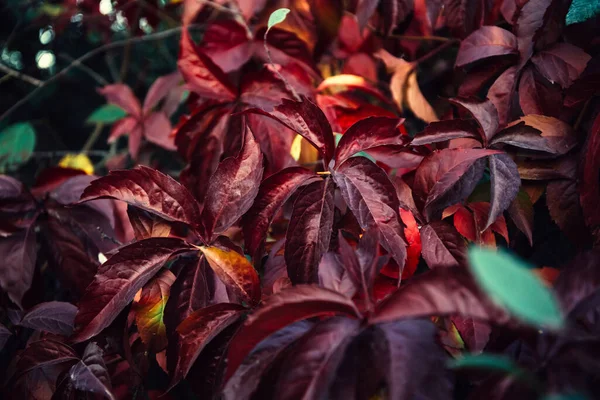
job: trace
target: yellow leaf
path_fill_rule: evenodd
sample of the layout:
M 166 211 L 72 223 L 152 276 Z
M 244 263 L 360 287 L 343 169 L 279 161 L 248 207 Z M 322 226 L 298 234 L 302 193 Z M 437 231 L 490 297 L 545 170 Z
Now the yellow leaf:
M 300 157 L 302 148 L 302 136 L 298 135 L 296 135 L 292 143 L 290 151 L 291 156 L 293 157 L 295 161 L 298 161 Z
M 69 168 L 81 170 L 90 175 L 94 173 L 94 168 L 92 163 L 90 159 L 84 154 L 68 154 L 59 161 L 59 166 L 65 168 Z

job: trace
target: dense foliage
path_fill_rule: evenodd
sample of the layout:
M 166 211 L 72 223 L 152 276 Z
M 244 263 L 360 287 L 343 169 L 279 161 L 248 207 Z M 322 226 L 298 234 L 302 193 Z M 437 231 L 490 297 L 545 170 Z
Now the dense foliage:
M 79 120 L 96 128 L 81 150 L 43 164 L 37 156 L 35 120 L 5 121 L 29 99 L 4 110 L 0 140 L 0 212 L 0 365 L 4 398 L 63 399 L 223 398 L 228 399 L 517 399 L 600 399 L 600 97 L 600 5 L 576 0 L 295 0 L 73 1 L 43 2 L 27 18 L 31 25 L 52 23 L 58 36 L 76 22 L 106 42 L 43 81 L 20 71 L 17 65 L 2 64 L 6 77 L 41 89 L 58 82 L 76 67 L 96 76 L 103 105 Z M 84 63 L 96 54 L 162 39 L 179 33 L 178 65 L 143 88 L 130 86 L 120 76 L 111 83 Z M 116 23 L 126 24 L 129 38 L 113 42 Z M 124 55 L 122 72 L 139 61 Z M 94 164 L 87 156 L 96 150 L 103 158 Z

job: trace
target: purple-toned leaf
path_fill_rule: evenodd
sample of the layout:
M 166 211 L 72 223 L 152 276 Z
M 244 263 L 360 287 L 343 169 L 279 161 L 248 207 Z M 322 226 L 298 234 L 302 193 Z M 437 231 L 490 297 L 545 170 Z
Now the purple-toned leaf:
M 526 67 L 523 71 L 520 78 L 518 91 L 519 97 L 519 104 L 522 110 L 525 115 L 534 114 L 545 115 L 555 117 L 559 116 L 563 101 L 562 89 L 557 84 L 553 84 L 549 82 L 538 73 L 537 73 L 533 67 Z
M 335 150 L 334 158 L 337 166 L 341 165 L 344 161 L 353 155 L 361 151 L 365 151 L 375 147 L 391 145 L 405 145 L 408 141 L 407 137 L 402 135 L 399 126 L 403 123 L 402 119 L 382 117 L 369 117 L 355 123 L 344 133 Z
M 60 335 L 68 336 L 73 332 L 74 320 L 77 313 L 77 307 L 67 302 L 52 301 L 50 302 L 42 303 L 35 306 L 24 315 L 19 324 L 25 327 L 37 330 L 44 331 Z
M 4 325 L 0 324 L 0 352 L 2 351 L 7 342 L 10 338 L 12 336 L 12 332 L 5 327 Z
M 226 74 L 199 48 L 194 45 L 190 34 L 186 27 L 182 32 L 180 44 L 180 54 L 178 62 L 178 67 L 190 90 L 205 98 L 224 101 L 231 101 L 235 100 L 237 93 L 235 89 L 230 82 Z
M 318 269 L 319 285 L 327 289 L 340 293 L 349 298 L 353 297 L 357 290 L 357 288 L 350 276 L 345 264 L 343 264 L 338 255 L 332 252 L 328 252 L 322 256 Z
M 299 102 L 286 99 L 282 99 L 282 103 L 275 107 L 274 111 L 268 112 L 258 109 L 250 109 L 245 112 L 256 113 L 269 116 L 302 136 L 320 151 L 325 163 L 326 167 L 333 156 L 335 145 L 332 130 L 326 117 L 317 105 L 304 96 Z
M 133 299 L 135 295 L 160 269 L 170 258 L 179 253 L 191 250 L 190 246 L 180 239 L 172 238 L 149 238 L 123 247 L 99 268 L 98 272 L 88 287 L 79 303 L 79 311 L 75 319 L 76 331 L 71 340 L 76 343 L 86 340 L 96 335 L 111 324 L 118 315 Z
M 576 257 L 566 266 L 562 269 L 555 283 L 555 291 L 565 314 L 571 314 L 583 302 L 589 299 L 591 295 L 598 292 L 600 285 L 600 275 L 598 267 L 598 263 L 600 259 L 600 250 L 594 249 L 580 254 Z M 596 303 L 596 311 L 592 314 L 598 314 Z
M 129 86 L 122 84 L 111 84 L 98 89 L 98 93 L 102 95 L 106 98 L 107 102 L 115 105 L 121 108 L 131 115 L 137 118 L 141 117 L 142 110 L 139 101 Z
M 530 58 L 533 54 L 534 46 L 546 21 L 545 19 L 546 13 L 552 3 L 552 0 L 529 0 L 520 10 L 514 27 L 517 38 L 520 55 L 520 66 L 524 65 Z
M 484 157 L 500 153 L 499 151 L 483 149 L 446 149 L 437 151 L 426 157 L 417 169 L 414 180 L 413 191 L 415 202 L 422 211 L 427 220 L 431 220 L 441 216 L 442 211 L 449 206 L 464 201 L 471 193 L 481 178 L 484 168 Z
M 280 354 L 311 328 L 312 324 L 306 321 L 300 321 L 279 330 L 258 344 L 255 348 L 239 367 L 224 387 L 223 395 L 226 400 L 249 400 L 258 386 L 263 375 Z
M 451 318 L 452 322 L 455 326 L 466 345 L 469 350 L 474 353 L 481 353 L 489 341 L 491 330 L 491 326 L 484 322 L 469 317 L 455 316 Z
M 533 246 L 533 220 L 534 216 L 533 205 L 529 196 L 526 191 L 519 191 L 517 195 L 508 208 L 509 215 L 519 230 L 525 234 L 531 246 Z
M 580 201 L 586 224 L 589 227 L 597 242 L 600 243 L 600 213 L 598 209 L 600 202 L 600 191 L 598 183 L 598 171 L 600 171 L 600 116 L 597 116 L 592 126 L 589 131 L 587 140 L 582 154 L 583 156 L 581 181 L 580 190 Z
M 177 328 L 177 360 L 172 375 L 170 387 L 174 386 L 187 375 L 196 360 L 202 351 L 209 343 L 213 339 L 226 328 L 238 320 L 246 309 L 241 305 L 229 303 L 222 303 L 200 309 L 189 315 Z
M 210 24 L 203 34 L 202 41 L 202 49 L 206 55 L 219 67 L 226 73 L 237 70 L 241 67 L 249 60 L 253 53 L 254 49 L 254 44 L 246 29 L 238 22 L 234 20 L 220 20 Z
M 377 329 L 386 341 L 388 354 L 386 370 L 389 397 L 393 399 L 402 399 L 423 398 L 435 400 L 451 398 L 452 386 L 445 370 L 446 357 L 443 350 L 436 342 L 436 327 L 428 320 L 407 320 L 378 324 Z
M 467 35 L 476 29 L 481 27 L 484 22 L 484 18 L 490 6 L 489 3 L 482 2 L 475 0 L 443 0 L 438 3 L 443 3 L 446 27 L 450 28 L 452 33 L 458 36 L 463 37 Z M 430 24 L 435 24 L 435 18 Z
M 110 400 L 114 400 L 115 398 L 111 391 L 112 387 L 109 373 L 103 358 L 103 350 L 95 343 L 89 343 L 86 347 L 81 361 L 71 367 L 69 371 L 69 377 L 75 389 L 81 391 L 94 393 Z
M 267 234 L 270 225 L 277 212 L 295 191 L 300 186 L 312 180 L 319 179 L 315 174 L 305 168 L 297 167 L 290 167 L 279 172 L 265 179 L 260 185 L 258 193 L 252 206 L 243 219 L 244 236 L 246 248 L 251 256 L 254 258 L 261 256 L 258 253 Z
M 305 399 L 318 398 L 320 394 L 327 393 L 329 386 L 350 342 L 361 330 L 360 321 L 342 317 L 336 317 L 317 324 L 296 343 L 282 364 L 275 391 L 277 399 Z
M 246 128 L 244 144 L 238 156 L 228 158 L 221 162 L 211 178 L 209 183 L 202 213 L 202 221 L 206 235 L 206 240 L 210 240 L 216 234 L 223 232 L 238 220 L 251 207 L 258 192 L 263 173 L 263 155 L 249 128 Z
M 340 262 L 344 267 L 356 288 L 360 290 L 367 301 L 369 300 L 369 295 L 374 274 L 372 262 L 363 266 L 359 260 L 355 251 L 345 239 L 340 231 L 338 234 L 338 249 Z M 365 247 L 369 247 L 363 245 L 363 259 L 367 261 L 369 254 L 365 254 Z M 372 235 L 372 231 L 365 239 L 364 242 L 368 242 Z M 375 245 L 374 247 L 378 245 L 375 240 Z
M 385 171 L 364 157 L 355 157 L 349 159 L 339 166 L 333 174 L 333 178 L 340 189 L 345 202 L 352 211 L 362 229 L 367 230 L 374 228 L 379 231 L 382 246 L 389 252 L 399 266 L 403 267 L 406 259 L 406 245 L 403 235 L 403 226 L 398 214 L 399 204 L 395 188 Z
M 520 187 L 521 182 L 517 167 L 514 161 L 506 154 L 497 154 L 488 156 L 490 173 L 490 212 L 486 224 L 481 230 L 483 231 L 489 228 L 496 220 L 509 206 L 516 197 Z
M 36 369 L 44 368 L 64 363 L 66 368 L 72 363 L 79 361 L 79 358 L 73 349 L 65 344 L 51 339 L 43 339 L 29 344 L 21 354 L 16 363 L 14 379 L 22 375 L 30 372 Z
M 515 91 L 517 87 L 518 75 L 519 71 L 515 65 L 505 70 L 495 81 L 490 88 L 487 94 L 488 99 L 492 102 L 497 111 L 499 126 L 504 126 L 513 119 L 513 114 L 516 107 L 515 100 Z
M 567 43 L 558 43 L 553 46 L 537 53 L 533 56 L 531 60 L 541 74 L 552 83 L 556 82 L 563 88 L 568 88 L 579 76 L 584 70 L 591 57 L 580 48 Z
M 318 281 L 318 266 L 322 257 L 328 250 L 332 232 L 334 216 L 334 198 L 335 186 L 329 177 L 318 182 L 311 183 L 302 189 L 294 203 L 293 209 L 286 235 L 285 248 L 285 259 L 289 278 L 294 284 L 305 283 L 313 283 Z
M 509 318 L 505 311 L 494 304 L 479 288 L 466 268 L 462 267 L 439 268 L 413 278 L 409 283 L 402 287 L 378 305 L 375 315 L 371 320 L 372 323 L 381 323 L 410 318 L 418 318 L 436 316 L 460 315 L 501 324 L 508 322 Z
M 93 181 L 85 190 L 81 197 L 81 202 L 103 198 L 111 198 L 123 201 L 131 205 L 157 215 L 165 220 L 182 222 L 194 227 L 199 221 L 198 203 L 186 188 L 170 177 L 156 170 L 143 166 L 139 166 L 134 169 L 112 171 L 106 176 Z
M 422 255 L 427 264 L 431 269 L 442 268 L 465 265 L 467 248 L 464 240 L 452 225 L 442 221 L 434 221 L 429 224 L 424 226 L 420 231 L 420 235 L 422 244 Z
M 411 144 L 415 146 L 441 142 L 459 138 L 470 138 L 478 140 L 481 139 L 481 136 L 475 127 L 468 121 L 460 119 L 453 119 L 451 120 L 444 120 L 430 123 L 424 130 L 420 132 L 412 139 Z
M 299 285 L 284 290 L 268 298 L 263 305 L 251 314 L 233 339 L 230 347 L 227 377 L 231 376 L 256 345 L 276 331 L 295 322 L 318 316 L 332 314 L 342 314 L 351 317 L 359 317 L 359 312 L 351 299 L 333 291 L 312 285 Z
M 149 89 L 144 101 L 143 108 L 144 113 L 148 113 L 164 98 L 168 95 L 170 91 L 176 88 L 176 87 L 182 79 L 180 74 L 177 70 L 176 72 L 157 78 Z
M 472 33 L 462 41 L 459 50 L 456 60 L 456 66 L 461 67 L 476 61 L 491 57 L 505 55 L 518 54 L 517 43 L 517 38 L 511 32 L 496 26 L 483 26 L 476 31 Z
M 0 265 L 0 286 L 2 289 L 15 304 L 21 308 L 21 302 L 25 294 L 31 286 L 37 257 L 36 235 L 35 230 L 35 223 L 32 222 L 28 228 L 10 236 L 4 238 L 0 237 L 0 253 L 3 259 Z
M 498 113 L 493 103 L 489 100 L 481 101 L 474 99 L 453 98 L 449 101 L 463 108 L 473 117 L 483 132 L 482 138 L 485 144 L 492 138 L 498 129 L 499 126 Z

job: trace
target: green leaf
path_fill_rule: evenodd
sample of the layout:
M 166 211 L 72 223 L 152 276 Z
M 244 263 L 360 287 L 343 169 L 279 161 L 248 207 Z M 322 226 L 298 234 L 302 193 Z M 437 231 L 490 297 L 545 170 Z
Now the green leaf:
M 4 172 L 7 167 L 11 167 L 17 164 L 20 164 L 27 161 L 31 156 L 35 147 L 36 139 L 36 135 L 35 130 L 29 122 L 13 124 L 0 132 L 0 172 Z
M 592 18 L 600 13 L 600 0 L 573 0 L 566 16 L 566 25 L 569 25 L 582 22 Z
M 505 356 L 484 353 L 477 355 L 472 355 L 468 354 L 455 360 L 450 360 L 448 364 L 449 368 L 454 369 L 472 368 L 473 369 L 482 369 L 491 371 L 504 372 L 508 374 L 516 374 L 520 373 L 520 369 L 512 360 Z
M 560 328 L 564 325 L 563 317 L 554 296 L 530 270 L 529 266 L 521 260 L 503 251 L 496 252 L 485 248 L 472 247 L 469 251 L 469 259 L 471 271 L 482 288 L 495 302 L 504 307 L 516 317 L 529 324 L 556 329 Z
M 286 8 L 281 8 L 279 9 L 274 11 L 270 16 L 268 22 L 268 30 L 275 25 L 279 24 L 285 20 L 287 15 L 290 11 L 290 9 Z
M 101 123 L 108 124 L 113 123 L 123 118 L 127 115 L 127 112 L 121 108 L 115 105 L 111 104 L 106 104 L 96 109 L 86 120 L 86 123 Z

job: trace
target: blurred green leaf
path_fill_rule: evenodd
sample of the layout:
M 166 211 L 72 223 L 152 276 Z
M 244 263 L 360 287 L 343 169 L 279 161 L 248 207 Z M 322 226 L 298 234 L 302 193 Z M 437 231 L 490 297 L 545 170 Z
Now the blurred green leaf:
M 469 250 L 470 268 L 480 286 L 495 302 L 504 307 L 516 317 L 532 325 L 557 329 L 562 327 L 564 323 L 562 314 L 555 298 L 551 292 L 530 270 L 529 266 L 521 260 L 503 251 L 495 251 L 483 248 L 474 247 Z
M 30 158 L 35 147 L 36 139 L 36 135 L 35 130 L 30 123 L 24 122 L 11 125 L 0 132 L 0 172 L 4 172 L 8 168 L 25 162 Z
M 97 109 L 90 115 L 86 121 L 88 123 L 103 123 L 108 124 L 113 123 L 123 118 L 127 115 L 127 112 L 121 108 L 115 105 L 111 104 L 107 104 L 102 106 Z
M 449 368 L 456 369 L 470 368 L 473 369 L 481 369 L 493 371 L 504 372 L 508 374 L 515 374 L 519 373 L 520 369 L 512 360 L 505 356 L 492 354 L 483 353 L 478 355 L 472 355 L 468 354 L 456 359 L 449 361 Z
M 600 0 L 573 0 L 566 16 L 566 25 L 570 25 L 573 24 L 583 22 L 594 17 L 600 13 Z

